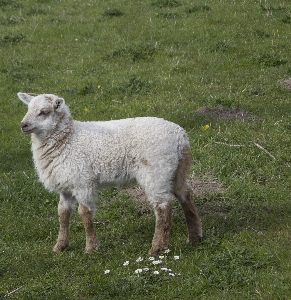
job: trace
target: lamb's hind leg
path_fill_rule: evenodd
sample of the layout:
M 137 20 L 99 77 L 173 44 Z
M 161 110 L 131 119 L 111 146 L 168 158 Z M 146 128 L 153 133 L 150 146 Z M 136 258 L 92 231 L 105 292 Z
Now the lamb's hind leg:
M 177 170 L 176 175 L 173 182 L 174 190 L 174 194 L 179 201 L 184 212 L 186 220 L 188 232 L 188 237 L 187 242 L 193 244 L 194 244 L 200 240 L 202 236 L 202 226 L 200 218 L 196 207 L 193 201 L 193 193 L 191 188 L 188 183 L 189 177 L 190 166 L 191 160 L 189 148 L 185 146 L 185 148 L 182 152 L 182 156 L 179 162 Z
M 150 255 L 156 255 L 168 248 L 168 243 L 171 225 L 172 219 L 172 205 L 171 200 L 158 204 L 155 204 L 154 208 L 156 219 L 155 229 L 154 236 L 152 242 L 152 246 L 149 252 Z
M 93 222 L 93 218 L 94 214 L 85 206 L 80 203 L 78 209 L 78 211 L 85 229 L 86 235 L 86 246 L 85 251 L 86 253 L 90 253 L 98 249 L 99 245 L 99 244 L 94 228 Z
M 59 232 L 58 236 L 57 241 L 53 249 L 54 252 L 58 252 L 62 251 L 69 246 L 69 221 L 73 206 L 75 201 L 70 195 L 62 194 L 60 196 L 60 200 L 58 205 L 59 225 Z
M 178 199 L 180 203 L 185 215 L 188 232 L 188 236 L 187 241 L 188 243 L 193 244 L 197 243 L 202 237 L 202 227 L 200 218 L 196 207 L 192 199 L 192 191 L 190 187 L 188 187 L 184 193 L 175 193 L 175 195 Z

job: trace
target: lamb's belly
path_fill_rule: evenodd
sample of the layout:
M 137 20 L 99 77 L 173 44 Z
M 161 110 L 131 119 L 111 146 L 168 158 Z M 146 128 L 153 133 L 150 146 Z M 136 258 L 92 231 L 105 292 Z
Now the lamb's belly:
M 47 170 L 47 172 L 42 172 L 40 176 L 40 180 L 48 190 L 59 193 L 70 191 L 77 188 L 84 187 L 88 186 L 98 189 L 98 188 L 115 187 L 122 187 L 130 185 L 136 183 L 135 175 L 127 170 L 107 170 L 102 172 L 101 170 L 94 172 L 92 169 L 85 172 L 80 170 L 71 170 L 67 172 L 64 172 L 63 168 L 55 168 L 51 170 Z
M 119 186 L 121 187 L 130 185 L 135 183 L 136 182 L 136 178 L 133 172 L 129 172 L 125 170 L 111 170 L 113 171 L 109 173 L 107 172 L 99 173 L 98 180 L 98 185 L 100 188 L 107 187 Z
M 67 156 L 61 161 L 57 159 L 53 160 L 49 165 L 45 165 L 46 161 L 35 164 L 41 181 L 47 189 L 59 193 L 65 192 L 74 189 L 90 187 L 93 188 L 100 188 L 112 186 L 125 186 L 135 182 L 137 168 L 134 159 L 129 159 L 124 153 L 120 153 L 119 157 L 112 159 L 113 154 L 109 153 L 99 153 L 101 158 L 94 157 L 94 152 L 87 155 L 82 155 L 71 157 Z

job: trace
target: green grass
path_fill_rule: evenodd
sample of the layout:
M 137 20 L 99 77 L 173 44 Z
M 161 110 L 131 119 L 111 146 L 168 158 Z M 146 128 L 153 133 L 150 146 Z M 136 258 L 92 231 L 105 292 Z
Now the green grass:
M 291 227 L 291 162 L 290 91 L 279 86 L 277 80 L 291 78 L 291 4 L 287 1 L 212 1 L 166 0 L 74 1 L 64 0 L 12 1 L 0 0 L 0 101 L 0 298 L 15 299 L 268 299 L 291 299 L 291 258 L 290 249 Z M 54 93 L 64 97 L 75 119 L 84 120 L 104 120 L 140 116 L 158 116 L 178 123 L 188 131 L 192 148 L 193 166 L 192 171 L 196 176 L 217 178 L 223 185 L 224 192 L 216 195 L 196 196 L 195 200 L 203 218 L 204 238 L 197 247 L 186 246 L 186 226 L 180 207 L 174 201 L 173 224 L 170 240 L 170 252 L 162 265 L 181 275 L 172 277 L 165 273 L 154 275 L 152 271 L 135 274 L 137 268 L 150 266 L 147 255 L 154 229 L 154 217 L 152 211 L 141 204 L 130 202 L 124 191 L 113 189 L 100 191 L 96 218 L 96 230 L 101 243 L 100 251 L 92 255 L 84 255 L 85 237 L 83 228 L 77 213 L 73 215 L 71 225 L 71 243 L 68 251 L 55 255 L 51 251 L 56 239 L 58 230 L 57 204 L 58 196 L 47 192 L 38 181 L 31 158 L 29 138 L 21 134 L 19 124 L 27 108 L 15 97 L 18 91 L 34 93 Z M 239 107 L 258 117 L 252 121 L 221 120 L 203 116 L 197 116 L 192 112 L 202 106 L 215 106 L 220 104 L 232 108 Z M 273 155 L 274 159 L 253 144 L 257 142 Z M 210 124 L 209 130 L 202 130 L 205 124 Z M 138 264 L 135 260 L 141 256 L 144 260 Z M 180 260 L 173 260 L 174 255 L 180 255 Z M 123 263 L 128 260 L 130 264 L 124 268 Z M 242 147 L 229 147 L 237 143 Z M 109 268 L 111 273 L 103 274 Z

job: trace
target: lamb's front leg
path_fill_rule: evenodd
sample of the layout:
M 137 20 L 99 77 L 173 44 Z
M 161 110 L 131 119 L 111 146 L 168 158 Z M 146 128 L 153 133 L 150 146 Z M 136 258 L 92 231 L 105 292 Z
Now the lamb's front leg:
M 84 226 L 86 234 L 86 246 L 85 251 L 86 253 L 90 253 L 98 249 L 99 245 L 99 243 L 94 229 L 93 220 L 94 214 L 85 206 L 80 203 L 78 208 L 78 212 L 82 220 L 82 222 Z
M 59 224 L 60 225 L 59 232 L 56 245 L 54 246 L 53 250 L 54 252 L 58 252 L 62 251 L 69 246 L 69 221 L 72 210 L 70 207 L 66 206 L 62 200 L 62 196 L 61 194 L 61 199 L 58 206 Z

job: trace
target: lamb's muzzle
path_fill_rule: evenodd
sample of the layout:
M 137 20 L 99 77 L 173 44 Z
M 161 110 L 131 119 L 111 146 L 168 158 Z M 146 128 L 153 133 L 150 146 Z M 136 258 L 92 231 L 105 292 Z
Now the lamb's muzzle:
M 21 122 L 21 126 L 20 124 L 22 132 L 27 134 L 31 132 L 31 128 L 30 128 L 31 126 L 32 125 L 25 122 Z
M 86 234 L 86 252 L 91 252 L 97 250 L 99 242 L 94 230 L 93 221 L 97 191 L 101 188 L 111 186 L 120 186 L 131 183 L 137 183 L 144 189 L 148 201 L 154 210 L 156 219 L 155 231 L 150 251 L 150 255 L 155 255 L 167 249 L 172 219 L 171 214 L 171 204 L 173 195 L 177 198 L 181 205 L 185 215 L 188 232 L 187 242 L 194 244 L 202 237 L 202 229 L 200 219 L 192 198 L 192 190 L 189 184 L 190 161 L 191 162 L 189 141 L 185 130 L 176 124 L 159 118 L 150 117 L 115 120 L 104 122 L 81 122 L 73 120 L 64 99 L 52 94 L 45 94 L 34 97 L 24 93 L 18 93 L 18 98 L 28 106 L 28 111 L 21 123 L 21 129 L 23 133 L 31 133 L 33 160 L 41 182 L 50 190 L 60 194 L 60 199 L 58 207 L 60 226 L 57 242 L 54 248 L 55 252 L 64 250 L 69 244 L 69 218 L 74 207 L 78 202 L 79 206 L 78 211 L 82 220 Z

